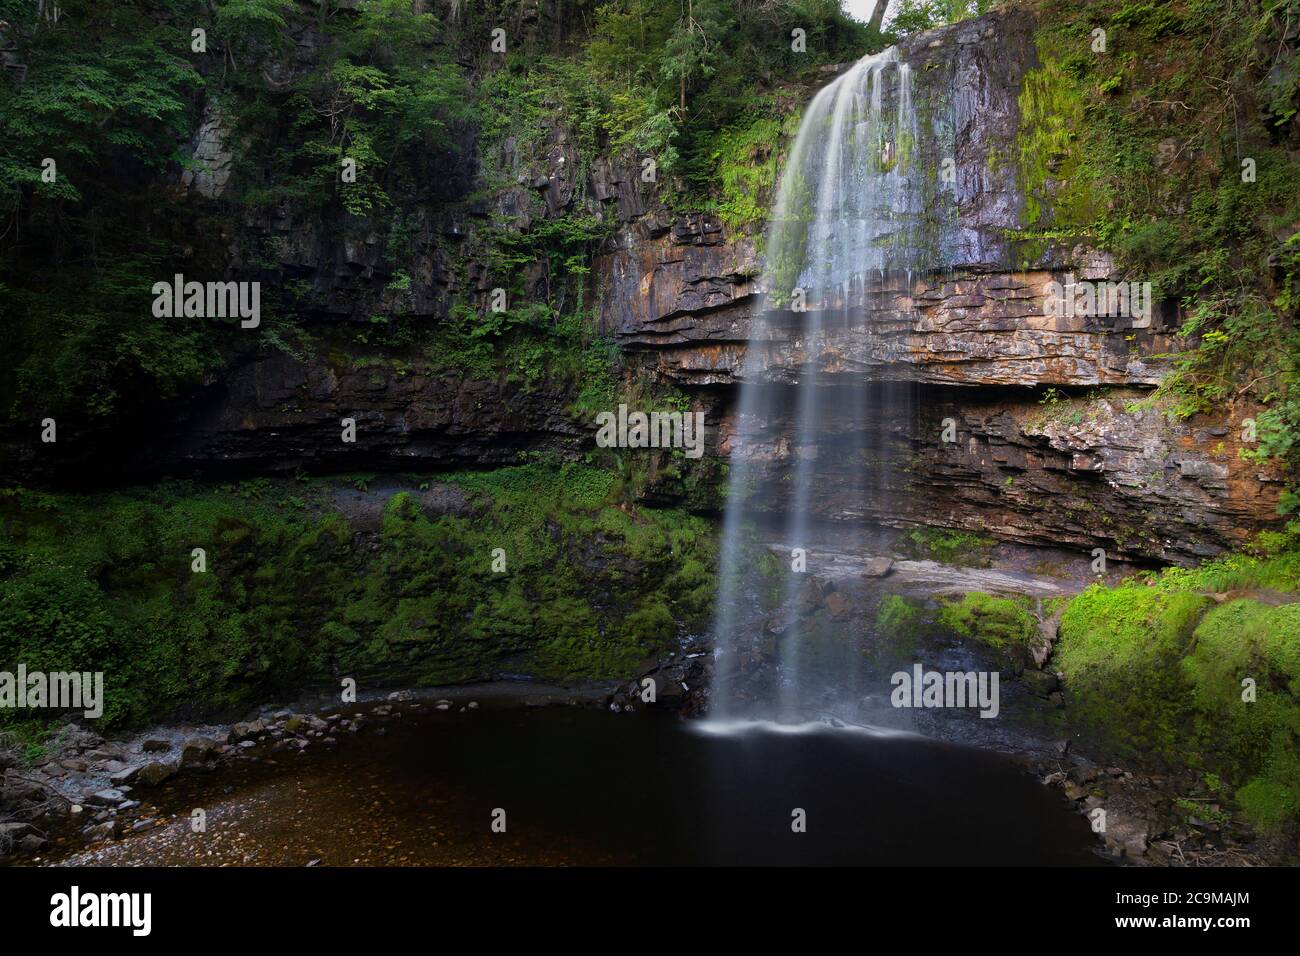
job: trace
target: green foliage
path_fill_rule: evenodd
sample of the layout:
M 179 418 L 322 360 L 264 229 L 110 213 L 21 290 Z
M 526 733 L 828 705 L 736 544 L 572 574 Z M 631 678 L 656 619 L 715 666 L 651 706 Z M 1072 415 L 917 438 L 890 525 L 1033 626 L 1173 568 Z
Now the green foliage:
M 691 0 L 683 16 L 673 25 L 664 43 L 659 60 L 659 70 L 662 76 L 675 84 L 680 92 L 680 109 L 686 109 L 686 87 L 713 75 L 717 70 L 716 63 L 723 48 L 723 40 L 735 27 L 734 12 L 728 0 Z
M 891 30 L 901 36 L 907 37 L 943 25 L 958 22 L 987 12 L 993 5 L 992 0 L 902 0 L 895 13 L 891 25 Z
M 464 77 L 445 49 L 431 44 L 440 26 L 432 13 L 417 13 L 407 0 L 362 0 L 353 15 L 322 18 L 322 45 L 309 69 L 300 72 L 285 90 L 269 88 L 259 75 L 243 69 L 228 77 L 235 96 L 238 135 L 245 148 L 240 163 L 261 173 L 242 179 L 245 201 L 269 205 L 289 201 L 313 205 L 336 204 L 352 215 L 363 217 L 393 206 L 393 193 L 411 194 L 415 189 L 415 159 L 420 153 L 452 157 L 449 129 L 474 118 Z M 263 44 L 273 49 L 287 39 L 277 34 L 278 14 L 241 19 L 237 37 L 255 24 Z M 272 0 L 255 0 L 238 6 L 264 12 L 279 8 Z M 343 160 L 353 160 L 357 169 L 354 183 L 340 177 Z
M 1300 815 L 1300 760 L 1293 751 L 1272 756 L 1264 774 L 1252 778 L 1235 792 L 1235 798 L 1246 818 L 1265 832 L 1276 833 L 1293 826 Z
M 1017 166 L 1028 221 L 1048 229 L 1061 244 L 1085 238 L 1116 252 L 1119 265 L 1132 279 L 1152 281 L 1156 299 L 1181 303 L 1187 345 L 1159 390 L 1174 415 L 1185 417 L 1236 403 L 1247 396 L 1266 408 L 1258 417 L 1264 439 L 1255 454 L 1300 465 L 1300 407 L 1296 398 L 1300 274 L 1294 225 L 1300 218 L 1296 128 L 1288 122 L 1298 106 L 1295 41 L 1288 31 L 1296 13 L 1290 0 L 1252 0 L 1231 4 L 1200 0 L 1178 5 L 1110 0 L 1043 0 L 1036 39 L 1043 66 L 1027 76 L 1021 92 Z M 1022 251 L 1027 265 L 1035 262 L 1044 248 L 1030 239 Z M 1106 29 L 1106 53 L 1092 53 L 1093 30 Z M 1300 501 L 1292 491 L 1283 498 L 1284 512 Z
M 124 237 L 118 249 L 106 252 L 97 263 L 73 266 L 69 271 L 29 275 L 30 285 L 0 289 L 0 307 L 11 324 L 7 360 L 0 368 L 0 413 L 16 417 L 23 407 L 101 417 L 131 409 L 140 399 L 135 387 L 146 381 L 153 398 L 171 398 L 199 380 L 220 362 L 213 346 L 214 327 L 191 317 L 158 318 L 152 314 L 150 288 L 164 273 L 168 244 L 141 236 Z M 73 276 L 82 279 L 79 288 L 67 285 Z
M 285 14 L 294 9 L 293 0 L 225 0 L 217 8 L 215 21 L 217 33 L 227 41 L 231 55 L 257 52 L 258 48 L 281 47 L 287 43 Z
M 59 22 L 39 17 L 36 3 L 10 1 L 0 6 L 0 21 L 6 22 L 6 36 L 16 42 L 25 71 L 21 81 L 8 69 L 0 81 L 0 220 L 8 223 L 33 196 L 48 202 L 75 202 L 96 192 L 103 179 L 122 178 L 133 170 L 157 170 L 176 160 L 187 133 L 187 98 L 201 82 L 198 72 L 183 57 L 189 46 L 188 30 L 168 20 L 160 21 L 135 4 L 114 10 L 89 0 L 63 2 Z M 41 181 L 42 159 L 56 159 L 58 176 L 53 184 Z M 174 3 L 178 13 L 195 12 L 197 3 Z M 126 163 L 126 168 L 111 168 L 113 162 Z
M 682 209 L 717 210 L 730 226 L 753 225 L 764 215 L 783 139 L 792 133 L 785 107 L 777 108 L 778 78 L 811 77 L 820 65 L 854 59 L 885 45 L 881 39 L 845 16 L 833 0 L 784 0 L 755 7 L 735 0 L 695 0 L 688 7 L 672 0 L 614 0 L 599 8 L 594 35 L 585 46 L 586 66 L 605 92 L 600 110 L 610 143 L 654 158 L 661 177 L 660 196 L 676 199 Z M 790 38 L 795 27 L 806 31 L 807 52 L 793 53 Z M 667 177 L 680 171 L 682 179 L 675 182 Z
M 1282 531 L 1262 531 L 1242 551 L 1227 554 L 1192 568 L 1169 568 L 1145 578 L 1148 584 L 1164 591 L 1191 591 L 1220 593 L 1254 589 L 1267 589 L 1300 596 L 1300 524 L 1291 521 Z
M 589 27 L 561 46 L 529 29 L 504 59 L 483 49 L 484 26 L 501 11 L 462 7 L 447 23 L 408 0 L 298 5 L 286 0 L 177 0 L 145 5 L 66 0 L 56 23 L 32 3 L 2 0 L 0 19 L 27 76 L 6 68 L 0 84 L 0 300 L 10 336 L 0 371 L 0 415 L 29 417 L 32 407 L 65 418 L 138 417 L 147 401 L 182 399 L 253 344 L 301 357 L 315 345 L 308 324 L 322 305 L 313 284 L 281 271 L 293 255 L 282 237 L 231 226 L 226 212 L 170 186 L 191 160 L 192 139 L 203 115 L 215 116 L 233 160 L 222 204 L 243 203 L 251 224 L 289 211 L 327 236 L 340 229 L 378 235 L 392 280 L 368 323 L 353 321 L 345 335 L 408 366 L 427 354 L 440 369 L 486 376 L 508 373 L 537 388 L 570 387 L 575 411 L 605 406 L 614 393 L 614 349 L 594 328 L 590 262 L 609 237 L 612 220 L 582 193 L 595 157 L 615 153 L 635 169 L 642 158 L 655 160 L 658 184 L 639 184 L 684 209 L 715 210 L 728 225 L 747 228 L 762 219 L 790 123 L 785 80 L 864 53 L 870 39 L 832 3 L 788 0 L 751 9 L 737 0 L 699 0 L 689 12 L 674 0 L 619 0 L 599 6 Z M 442 171 L 471 165 L 461 146 L 475 141 L 486 190 L 517 189 L 520 171 L 547 168 L 560 133 L 577 150 L 574 205 L 557 218 L 529 187 L 519 191 L 525 218 L 430 241 L 429 225 L 447 202 L 479 203 L 468 178 L 449 188 Z M 176 272 L 228 274 L 232 247 L 243 269 L 263 270 L 263 324 L 257 336 L 232 337 L 210 320 L 152 317 L 151 284 Z M 493 314 L 475 299 L 451 292 L 451 321 L 433 328 L 413 315 L 429 256 L 449 263 L 456 290 L 481 288 L 468 272 L 486 262 L 494 284 L 511 290 L 509 310 Z M 795 25 L 808 31 L 808 53 L 790 52 L 789 33 Z M 206 53 L 192 51 L 190 30 L 206 29 Z M 42 181 L 42 159 L 56 159 L 58 177 Z M 344 159 L 356 163 L 355 183 L 341 176 Z
M 202 79 L 189 60 L 189 27 L 199 11 L 198 3 L 172 2 L 169 17 L 157 17 L 142 5 L 111 5 L 72 0 L 60 4 L 60 19 L 39 17 L 36 3 L 0 3 L 4 35 L 24 69 L 0 71 L 0 287 L 0 310 L 6 326 L 6 345 L 0 367 L 0 417 L 9 418 L 21 409 L 99 415 L 119 410 L 124 392 L 140 381 L 165 397 L 199 380 L 215 360 L 208 337 L 195 320 L 154 318 L 150 311 L 152 284 L 172 271 L 163 265 L 179 248 L 165 228 L 147 231 L 137 227 L 143 211 L 157 201 L 143 185 L 187 156 L 191 100 Z
M 791 113 L 781 120 L 773 107 L 772 112 L 755 112 L 745 125 L 727 127 L 718 135 L 715 150 L 709 155 L 721 194 L 716 209 L 724 224 L 734 229 L 764 220 L 774 198 L 774 191 L 777 184 L 779 152 L 776 145 L 784 138 L 791 139 L 797 131 L 799 113 Z

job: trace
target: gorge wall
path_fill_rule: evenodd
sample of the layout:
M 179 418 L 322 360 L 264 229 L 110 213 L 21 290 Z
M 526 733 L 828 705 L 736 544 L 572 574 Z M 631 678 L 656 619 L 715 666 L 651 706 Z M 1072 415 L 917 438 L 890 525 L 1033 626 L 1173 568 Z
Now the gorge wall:
M 395 266 L 376 221 L 349 215 L 325 223 L 288 204 L 251 215 L 228 204 L 242 146 L 214 103 L 196 110 L 190 149 L 197 172 L 177 173 L 170 186 L 205 226 L 176 265 L 292 288 L 316 332 L 307 347 L 245 339 L 200 389 L 109 426 L 67 417 L 57 448 L 33 445 L 30 421 L 4 427 L 4 477 L 26 482 L 74 484 L 87 478 L 125 482 L 166 474 L 196 476 L 367 470 L 423 471 L 514 463 L 537 451 L 577 458 L 595 444 L 591 410 L 577 405 L 571 383 L 441 360 L 437 347 L 417 352 L 365 341 L 375 313 L 431 327 L 449 321 L 457 301 L 484 306 L 494 285 L 482 238 L 490 229 L 517 236 L 538 225 L 588 217 L 609 231 L 591 250 L 592 280 L 582 293 L 594 331 L 614 339 L 621 395 L 669 390 L 707 412 L 708 452 L 700 463 L 651 458 L 643 499 L 715 511 L 734 427 L 734 401 L 747 347 L 762 349 L 761 375 L 779 397 L 812 362 L 825 386 L 863 375 L 911 393 L 911 419 L 882 421 L 868 409 L 845 409 L 829 431 L 866 430 L 879 460 L 843 462 L 843 480 L 820 497 L 819 512 L 828 519 L 976 529 L 1021 542 L 1105 548 L 1114 557 L 1185 562 L 1232 547 L 1275 518 L 1281 476 L 1240 456 L 1243 422 L 1257 411 L 1244 401 L 1177 422 L 1146 399 L 1166 374 L 1182 320 L 1174 303 L 1155 303 L 1148 323 L 1119 315 L 1049 317 L 1044 307 L 1051 283 L 1142 279 L 1118 275 L 1106 250 L 1025 236 L 1024 199 L 1015 157 L 1021 83 L 1036 63 L 1031 15 L 1010 10 L 928 32 L 905 42 L 902 56 L 913 68 L 925 171 L 927 268 L 910 279 L 864 290 L 869 324 L 844 328 L 809 355 L 795 313 L 773 323 L 771 340 L 750 344 L 750 323 L 763 301 L 761 223 L 732 229 L 711 212 L 673 213 L 641 177 L 639 155 L 627 149 L 584 162 L 576 135 L 563 121 L 533 131 L 528 151 L 514 135 L 485 144 L 471 125 L 452 130 L 456 151 L 426 162 L 404 202 L 406 251 Z M 276 78 L 283 82 L 313 58 L 312 21 L 305 20 Z M 762 453 L 766 480 L 778 481 L 800 451 L 775 439 Z M 549 265 L 532 261 L 516 270 L 525 290 L 549 294 Z M 860 490 L 871 484 L 889 487 L 898 510 L 880 514 Z M 359 423 L 355 445 L 338 442 L 339 421 L 348 416 Z M 811 89 L 787 97 L 795 109 Z
M 950 170 L 923 183 L 929 269 L 906 281 L 883 280 L 831 302 L 809 304 L 835 314 L 866 314 L 865 322 L 831 326 L 816 354 L 809 353 L 796 312 L 768 318 L 766 340 L 750 341 L 754 315 L 762 305 L 760 240 L 732 236 L 706 216 L 646 235 L 629 229 L 602 268 L 616 336 L 645 373 L 715 397 L 722 420 L 716 448 L 725 457 L 734 428 L 731 399 L 746 369 L 746 349 L 762 349 L 757 375 L 787 399 L 803 368 L 816 367 L 822 388 L 862 376 L 911 391 L 911 420 L 883 420 L 870 409 L 846 408 L 827 428 L 828 439 L 861 429 L 865 436 L 849 445 L 876 449 L 869 460 L 840 462 L 842 479 L 819 491 L 818 512 L 824 519 L 961 527 L 1029 543 L 1106 548 L 1111 555 L 1185 562 L 1239 545 L 1253 530 L 1276 520 L 1280 475 L 1239 455 L 1257 408 L 1246 402 L 1225 404 L 1216 413 L 1178 420 L 1149 398 L 1185 344 L 1178 335 L 1183 319 L 1175 302 L 1146 302 L 1151 314 L 1053 314 L 1048 298 L 1073 284 L 1129 281 L 1104 249 L 1026 236 L 1025 202 L 1015 163 L 1020 83 L 1036 63 L 1029 15 L 1010 11 L 931 31 L 903 44 L 903 59 L 913 65 L 923 170 Z M 798 456 L 831 449 L 794 448 L 783 437 L 790 423 L 777 414 L 760 426 L 773 439 L 760 447 L 765 481 L 782 481 Z M 889 490 L 890 513 L 873 507 L 872 488 Z

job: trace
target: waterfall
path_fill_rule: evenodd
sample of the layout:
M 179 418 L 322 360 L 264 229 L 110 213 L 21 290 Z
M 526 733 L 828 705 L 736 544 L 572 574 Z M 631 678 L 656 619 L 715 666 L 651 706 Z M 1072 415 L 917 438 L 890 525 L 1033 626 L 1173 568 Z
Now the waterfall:
M 871 336 L 870 309 L 909 309 L 912 272 L 920 264 L 917 118 L 912 105 L 910 68 L 893 48 L 863 58 L 815 96 L 806 111 L 784 168 L 766 239 L 765 269 L 760 283 L 767 299 L 750 332 L 731 444 L 731 467 L 720 560 L 712 708 L 713 718 L 762 717 L 796 720 L 819 706 L 819 686 L 807 675 L 808 640 L 800 600 L 811 575 L 792 570 L 799 549 L 810 552 L 819 494 L 832 467 L 870 468 L 880 449 L 868 448 L 861 429 L 836 436 L 825 431 L 828 412 L 856 415 L 859 422 L 881 394 L 864 374 L 838 375 L 835 384 L 820 379 L 842 359 L 833 343 L 836 331 L 855 329 Z M 762 623 L 752 618 L 773 586 L 755 565 L 773 560 L 764 546 L 754 547 L 752 528 L 773 513 L 779 518 L 782 570 L 775 610 Z M 737 700 L 737 676 L 767 644 L 776 644 L 777 685 L 759 699 Z M 774 461 L 781 476 L 775 482 L 763 472 L 763 461 Z M 772 423 L 785 413 L 786 426 L 775 430 Z M 782 348 L 779 375 L 773 357 Z

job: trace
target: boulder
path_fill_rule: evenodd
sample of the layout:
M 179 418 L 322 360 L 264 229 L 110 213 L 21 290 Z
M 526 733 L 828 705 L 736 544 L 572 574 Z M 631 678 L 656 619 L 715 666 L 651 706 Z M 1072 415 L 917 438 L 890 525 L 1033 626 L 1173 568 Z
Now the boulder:
M 24 854 L 32 854 L 37 853 L 45 849 L 48 845 L 48 841 L 43 837 L 37 834 L 29 834 L 21 838 L 18 844 L 17 849 Z
M 232 736 L 237 741 L 249 740 L 261 736 L 266 733 L 267 727 L 263 720 L 259 719 L 249 722 L 244 722 L 236 723 L 232 729 Z
M 87 827 L 82 833 L 85 840 L 89 843 L 99 842 L 116 838 L 120 830 L 120 823 L 115 820 L 106 820 L 106 821 Z
M 12 822 L 10 823 L 0 823 L 0 858 L 15 848 L 24 837 L 36 833 L 35 828 L 29 824 L 20 822 Z
M 177 772 L 176 765 L 159 761 L 152 761 L 139 769 L 136 780 L 147 786 L 156 786 L 172 776 Z
M 1132 860 L 1142 858 L 1146 853 L 1149 836 L 1147 823 L 1139 819 L 1110 811 L 1107 816 L 1104 837 L 1106 846 L 1114 856 Z
M 825 598 L 825 605 L 834 620 L 842 620 L 848 617 L 852 610 L 850 601 L 842 592 L 834 591 Z
M 111 774 L 109 778 L 110 783 L 115 787 L 119 787 L 134 782 L 141 770 L 141 765 L 132 765 Z
M 870 559 L 867 563 L 863 571 L 864 576 L 870 578 L 880 578 L 889 574 L 893 567 L 894 563 L 892 559 L 886 556 L 877 556 Z
M 181 769 L 189 769 L 201 766 L 210 758 L 216 749 L 217 742 L 207 737 L 195 736 L 186 739 L 182 745 L 180 763 Z

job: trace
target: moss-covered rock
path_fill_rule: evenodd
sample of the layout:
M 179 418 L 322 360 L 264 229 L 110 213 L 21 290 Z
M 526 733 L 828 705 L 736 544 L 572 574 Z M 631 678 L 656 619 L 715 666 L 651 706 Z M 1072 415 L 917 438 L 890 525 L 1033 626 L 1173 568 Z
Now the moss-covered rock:
M 883 596 L 880 602 L 875 619 L 875 629 L 879 636 L 899 640 L 915 640 L 925 631 L 927 624 L 925 613 L 919 602 L 901 595 L 892 594 Z
M 946 604 L 940 611 L 939 620 L 962 636 L 975 639 L 993 648 L 1004 649 L 1013 645 L 1028 645 L 1037 633 L 1037 622 L 1030 609 L 1028 599 L 1021 597 L 997 597 L 981 592 L 972 592 L 963 596 L 960 600 Z
M 550 679 L 621 678 L 668 648 L 682 626 L 702 627 L 711 609 L 715 547 L 711 525 L 677 511 L 636 508 L 616 501 L 616 476 L 590 466 L 543 464 L 444 476 L 442 486 L 418 479 L 367 492 L 333 480 L 304 483 L 257 481 L 221 486 L 174 485 L 94 496 L 13 491 L 0 496 L 0 519 L 14 538 L 0 573 L 0 664 L 23 662 L 31 669 L 105 672 L 107 723 L 139 723 L 181 708 L 201 712 L 241 706 L 345 675 L 366 682 L 440 683 L 485 678 L 499 671 L 528 672 Z M 204 571 L 193 571 L 194 548 L 204 549 Z
M 1156 754 L 1176 766 L 1211 769 L 1237 786 L 1236 800 L 1245 817 L 1265 830 L 1280 830 L 1300 817 L 1300 642 L 1300 603 L 1274 605 L 1246 598 L 1215 604 L 1212 598 L 1195 592 L 1174 590 L 1175 584 L 1249 576 L 1249 561 L 1233 561 L 1231 569 L 1210 567 L 1200 572 L 1169 572 L 1154 587 L 1133 584 L 1112 588 L 1093 586 L 1072 601 L 1062 617 L 1054 663 L 1061 670 L 1071 697 L 1071 716 L 1080 726 L 1100 732 L 1106 739 L 1134 752 Z
M 913 530 L 900 544 L 904 551 L 917 558 L 934 560 L 947 564 L 974 566 L 987 566 L 989 562 L 989 552 L 997 542 L 991 537 L 955 529 L 943 529 L 926 527 Z
M 1000 665 L 1019 675 L 1032 661 L 1031 647 L 1039 632 L 1038 621 L 1031 608 L 1030 600 L 1022 596 L 1000 597 L 981 592 L 970 592 L 958 600 L 945 603 L 939 611 L 938 620 L 940 624 L 962 637 L 982 645 L 991 652 Z
M 1254 774 L 1238 792 L 1238 800 L 1249 819 L 1268 829 L 1278 829 L 1287 818 L 1300 814 L 1300 766 L 1296 756 L 1300 743 L 1300 604 L 1270 606 L 1252 599 L 1230 601 L 1208 613 L 1195 631 L 1192 649 L 1182 661 L 1182 670 L 1191 686 L 1200 732 L 1215 758 L 1237 771 L 1238 777 Z
M 898 594 L 889 594 L 882 597 L 877 609 L 873 626 L 874 641 L 870 645 L 874 657 L 881 661 L 897 661 L 914 656 L 919 643 L 933 628 L 932 618 L 920 601 Z
M 1123 745 L 1138 750 L 1152 749 L 1162 753 L 1175 753 L 1188 716 L 1189 692 L 1178 664 L 1190 645 L 1192 632 L 1211 600 L 1191 593 L 1166 593 L 1137 585 L 1110 589 L 1096 584 L 1074 599 L 1063 613 L 1058 633 L 1059 641 L 1053 661 L 1064 675 L 1077 717 Z

